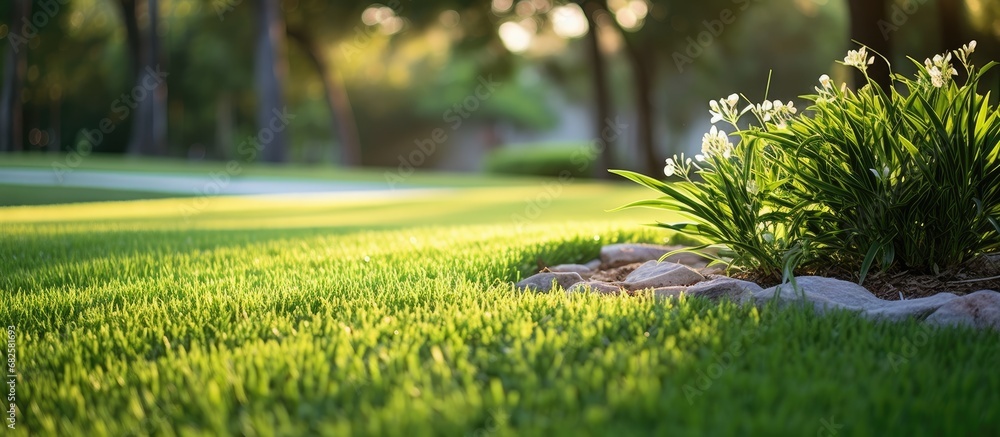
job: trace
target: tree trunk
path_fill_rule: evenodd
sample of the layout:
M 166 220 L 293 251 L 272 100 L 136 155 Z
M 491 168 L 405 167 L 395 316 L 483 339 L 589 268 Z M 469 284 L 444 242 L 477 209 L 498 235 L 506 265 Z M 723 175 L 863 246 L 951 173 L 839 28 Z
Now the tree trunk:
M 62 150 L 61 144 L 62 140 L 61 122 L 62 116 L 62 102 L 61 93 L 51 97 L 50 106 L 50 123 L 52 131 L 52 136 L 49 143 L 46 146 L 46 152 L 58 152 Z
M 165 78 L 151 77 L 156 80 L 156 84 L 149 94 L 149 112 L 147 122 L 149 126 L 147 150 L 149 155 L 167 155 L 167 94 L 168 88 Z M 159 0 L 148 0 L 148 11 L 149 21 L 148 30 L 149 52 L 147 56 L 147 64 L 153 71 L 147 70 L 147 77 L 162 69 L 161 60 L 161 51 L 159 33 Z
M 129 52 L 129 58 L 132 76 L 134 80 L 133 85 L 141 83 L 143 75 L 144 57 L 144 39 L 139 28 L 138 17 L 139 11 L 135 0 L 121 0 L 119 4 L 126 32 L 126 39 Z M 144 109 L 142 102 L 136 102 L 137 107 L 130 107 L 131 121 L 130 137 L 126 149 L 127 154 L 139 155 L 143 153 L 142 146 L 146 139 L 147 128 L 145 124 Z M 124 123 L 126 120 L 115 120 L 119 123 Z
M 234 117 L 232 99 L 232 94 L 227 91 L 220 94 L 217 99 L 216 104 L 215 155 L 222 160 L 228 160 L 233 142 L 233 135 L 235 122 Z
M 275 163 L 285 162 L 288 158 L 287 126 L 283 125 L 276 116 L 286 109 L 282 93 L 282 85 L 285 79 L 287 68 L 285 61 L 285 24 L 279 8 L 279 0 L 258 0 L 258 13 L 259 27 L 256 50 L 255 70 L 258 99 L 258 128 L 269 135 L 260 135 L 264 161 Z
M 892 59 L 891 43 L 888 34 L 884 35 L 880 26 L 884 23 L 888 23 L 886 5 L 885 0 L 849 0 L 850 32 L 851 39 L 867 46 L 870 50 L 878 53 L 888 59 Z M 888 64 L 876 54 L 876 63 L 867 67 L 868 76 L 886 92 L 890 89 L 892 83 L 890 78 Z M 855 87 L 859 88 L 867 83 L 861 71 L 855 69 L 854 74 Z
M 26 35 L 19 35 L 22 39 L 15 40 L 14 33 L 18 31 L 19 26 L 11 25 L 8 31 L 13 35 L 8 35 L 11 45 L 6 54 L 4 64 L 2 97 L 0 97 L 0 152 L 9 151 L 23 151 L 23 106 L 21 93 L 27 68 L 27 53 L 28 47 Z M 11 23 L 23 23 L 31 14 L 31 0 L 13 0 L 9 3 Z
M 164 78 L 155 76 L 155 72 L 161 71 L 158 26 L 159 7 L 158 0 L 146 0 L 145 10 L 148 20 L 144 30 L 138 21 L 141 12 L 135 0 L 121 0 L 119 4 L 123 17 L 130 56 L 130 62 L 135 80 L 133 87 L 125 94 L 136 99 L 130 104 L 132 123 L 129 142 L 126 151 L 132 155 L 166 155 L 166 109 L 167 85 Z
M 639 163 L 638 169 L 649 175 L 654 175 L 662 171 L 661 161 L 658 155 L 654 131 L 653 115 L 654 111 L 652 102 L 655 56 L 644 43 L 642 48 L 630 37 L 628 32 L 618 24 L 617 20 L 613 20 L 624 42 L 626 56 L 630 64 L 633 78 L 633 88 L 634 102 L 637 119 L 637 132 L 641 158 L 644 162 Z M 602 8 L 608 14 L 607 0 L 605 0 Z
M 141 67 L 142 52 L 141 39 L 137 18 L 137 8 L 134 0 L 121 0 L 119 3 L 123 18 L 123 22 L 126 32 L 126 40 L 130 56 L 129 60 L 133 75 L 138 77 Z
M 595 170 L 595 177 L 602 179 L 611 179 L 608 170 L 614 166 L 613 159 L 614 141 L 612 136 L 604 135 L 607 125 L 611 123 L 611 102 L 604 57 L 599 44 L 598 34 L 597 15 L 601 13 L 601 5 L 593 1 L 589 1 L 583 4 L 589 27 L 586 37 L 592 72 L 591 78 L 595 101 L 594 122 L 594 143 L 602 146 L 596 161 Z
M 331 126 L 335 137 L 339 139 L 341 151 L 341 166 L 354 167 L 361 165 L 361 148 L 359 135 L 351 103 L 343 80 L 334 70 L 330 68 L 328 59 L 312 37 L 307 31 L 301 28 L 288 28 L 287 33 L 301 48 L 315 68 L 324 88 L 325 98 L 332 121 Z

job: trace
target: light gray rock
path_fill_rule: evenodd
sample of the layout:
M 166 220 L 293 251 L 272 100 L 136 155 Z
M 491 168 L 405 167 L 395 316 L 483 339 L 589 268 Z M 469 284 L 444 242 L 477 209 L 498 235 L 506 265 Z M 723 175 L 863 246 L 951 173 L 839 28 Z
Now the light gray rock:
M 652 292 L 653 296 L 659 299 L 678 298 L 683 294 L 687 294 L 688 287 L 678 286 L 672 286 L 670 287 L 665 287 L 655 288 Z
M 914 318 L 923 319 L 951 301 L 959 297 L 950 293 L 937 293 L 939 294 L 921 298 L 896 301 L 884 301 L 881 307 L 866 310 L 866 314 L 876 319 L 897 320 L 901 320 L 907 318 Z
M 640 266 L 626 277 L 624 282 L 626 287 L 632 290 L 679 286 L 688 286 L 702 281 L 705 279 L 702 275 L 688 267 L 683 265 L 669 262 L 648 261 Z
M 586 268 L 587 267 L 591 270 L 596 270 L 600 268 L 603 262 L 599 259 L 595 259 L 585 264 Z
M 657 260 L 665 254 L 682 248 L 682 246 L 670 246 L 646 244 L 613 244 L 602 247 L 600 256 L 603 268 L 612 268 L 635 263 L 641 263 L 652 260 Z M 692 253 L 677 253 L 663 260 L 691 266 L 696 265 L 703 268 L 710 260 Z
M 585 279 L 589 278 L 593 274 L 593 270 L 588 267 L 584 265 L 576 264 L 563 264 L 547 268 L 550 272 L 565 273 L 573 272 L 581 275 Z
M 554 288 L 553 283 L 557 287 L 565 289 L 584 280 L 578 273 L 572 272 L 542 272 L 527 278 L 514 285 L 519 289 L 525 291 L 548 292 Z
M 687 289 L 687 293 L 693 297 L 701 297 L 716 301 L 723 299 L 728 299 L 741 304 L 752 302 L 754 298 L 754 293 L 758 293 L 764 290 L 758 284 L 751 282 L 725 277 L 719 277 L 695 284 Z
M 808 303 L 813 305 L 817 310 L 821 311 L 825 308 L 836 308 L 856 310 L 861 310 L 877 306 L 883 301 L 861 286 L 851 282 L 830 278 L 814 276 L 805 276 L 795 278 L 799 289 L 794 288 L 792 284 L 788 283 L 765 289 L 753 294 L 758 303 L 763 303 L 776 300 L 782 305 L 797 303 Z
M 1000 332 L 1000 293 L 990 290 L 983 290 L 953 299 L 939 308 L 926 319 L 925 323 L 941 326 L 970 326 L 982 329 L 988 327 Z
M 578 293 L 591 292 L 600 294 L 615 295 L 619 294 L 623 289 L 615 283 L 603 282 L 595 282 L 580 282 L 575 284 L 567 289 L 567 293 Z
M 630 264 L 656 260 L 673 249 L 666 246 L 643 244 L 612 244 L 601 247 L 600 256 L 603 268 L 612 268 Z
M 794 304 L 811 305 L 819 312 L 838 309 L 857 311 L 872 319 L 901 320 L 907 318 L 923 318 L 955 299 L 955 294 L 943 293 L 923 298 L 898 301 L 888 301 L 880 299 L 863 287 L 851 282 L 830 278 L 807 276 L 796 278 L 798 290 L 787 284 L 772 287 L 753 294 L 758 304 L 776 300 L 782 305 Z

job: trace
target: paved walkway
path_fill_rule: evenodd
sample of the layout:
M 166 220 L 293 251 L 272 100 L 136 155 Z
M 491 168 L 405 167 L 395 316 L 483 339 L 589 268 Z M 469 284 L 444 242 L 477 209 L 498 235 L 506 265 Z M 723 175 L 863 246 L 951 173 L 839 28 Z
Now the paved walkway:
M 272 195 L 329 198 L 356 197 L 401 197 L 442 190 L 405 188 L 393 189 L 384 183 L 334 181 L 257 177 L 241 177 L 213 179 L 209 173 L 203 175 L 83 170 L 57 175 L 52 170 L 40 169 L 0 168 L 0 184 L 36 186 L 59 186 L 104 189 L 129 190 L 187 195 Z

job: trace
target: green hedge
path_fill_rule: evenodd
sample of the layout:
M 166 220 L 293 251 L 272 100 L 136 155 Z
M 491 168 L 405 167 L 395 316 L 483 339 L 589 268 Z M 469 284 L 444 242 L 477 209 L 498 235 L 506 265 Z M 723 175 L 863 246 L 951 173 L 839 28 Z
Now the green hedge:
M 587 143 L 541 143 L 502 147 L 489 153 L 485 160 L 485 168 L 488 173 L 499 174 L 544 176 L 549 177 L 569 176 L 586 178 L 594 175 L 594 165 L 596 156 Z

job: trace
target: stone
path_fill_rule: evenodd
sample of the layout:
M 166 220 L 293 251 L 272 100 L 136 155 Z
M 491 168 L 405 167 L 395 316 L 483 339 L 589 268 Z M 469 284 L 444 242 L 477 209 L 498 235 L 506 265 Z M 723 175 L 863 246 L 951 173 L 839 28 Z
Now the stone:
M 655 298 L 659 299 L 678 298 L 682 295 L 687 293 L 689 287 L 677 286 L 672 286 L 670 287 L 662 287 L 653 289 L 652 293 Z
M 782 305 L 795 303 L 811 305 L 819 312 L 838 309 L 861 312 L 863 316 L 874 319 L 897 320 L 908 318 L 922 319 L 958 297 L 949 293 L 940 293 L 936 295 L 922 298 L 898 301 L 888 301 L 880 299 L 863 287 L 854 283 L 837 279 L 811 276 L 795 278 L 800 290 L 796 290 L 788 283 L 754 293 L 754 297 L 759 304 L 776 299 Z
M 939 293 L 934 295 L 921 298 L 911 299 L 896 301 L 883 301 L 880 307 L 868 309 L 864 312 L 872 318 L 890 320 L 902 320 L 908 318 L 912 318 L 923 319 L 936 311 L 942 306 L 959 297 L 951 293 Z
M 653 260 L 657 260 L 665 254 L 675 249 L 674 247 L 646 244 L 613 244 L 602 247 L 600 254 L 600 258 L 602 262 L 602 266 L 607 269 L 635 263 L 641 263 Z
M 584 279 L 588 278 L 594 273 L 592 268 L 591 269 L 585 265 L 575 264 L 563 264 L 547 268 L 549 272 L 566 273 L 572 272 L 580 274 Z
M 759 304 L 776 299 L 781 306 L 793 303 L 810 303 L 819 311 L 829 308 L 834 308 L 858 310 L 876 306 L 883 301 L 863 287 L 855 283 L 836 279 L 814 276 L 805 276 L 795 278 L 799 289 L 797 290 L 789 283 L 776 286 L 757 292 L 753 295 Z
M 752 282 L 726 277 L 717 277 L 695 284 L 687 289 L 687 294 L 693 297 L 699 297 L 706 298 L 713 301 L 718 301 L 722 299 L 728 299 L 740 304 L 745 304 L 753 301 L 754 297 L 754 293 L 758 293 L 764 290 L 757 284 Z
M 702 281 L 706 278 L 694 270 L 684 265 L 668 262 L 648 261 L 640 266 L 626 277 L 624 282 L 626 287 L 632 290 L 678 286 L 685 286 L 694 284 Z
M 658 260 L 667 253 L 683 248 L 682 246 L 670 246 L 646 244 L 613 244 L 602 247 L 600 256 L 603 268 L 612 268 L 635 263 L 641 263 L 653 260 Z M 711 261 L 694 253 L 683 252 L 672 255 L 664 260 L 685 265 L 702 267 Z M 715 249 L 703 249 L 707 252 L 715 252 Z
M 1000 331 L 1000 293 L 990 290 L 981 290 L 964 296 L 958 297 L 943 305 L 925 319 L 925 323 L 940 326 L 966 326 L 978 328 L 991 328 L 996 331 Z
M 536 274 L 521 281 L 514 285 L 519 289 L 526 291 L 547 292 L 552 291 L 554 282 L 556 287 L 565 289 L 584 280 L 579 273 L 573 272 L 544 272 Z
M 602 267 L 602 261 L 599 259 L 595 259 L 585 264 L 584 265 L 590 269 L 595 271 Z
M 592 281 L 594 282 L 580 282 L 573 285 L 567 289 L 567 293 L 576 293 L 591 292 L 608 295 L 615 295 L 620 294 L 622 290 L 621 286 L 615 283 L 601 282 Z

